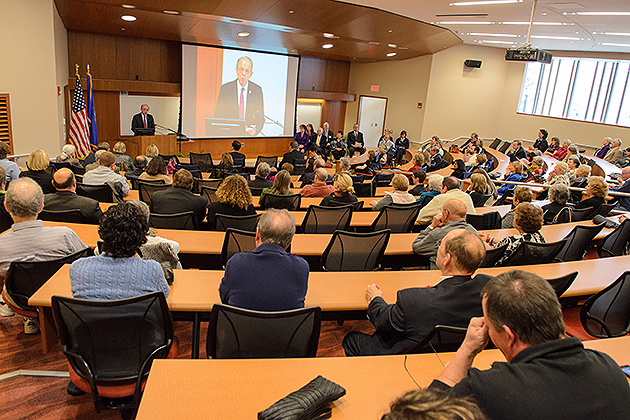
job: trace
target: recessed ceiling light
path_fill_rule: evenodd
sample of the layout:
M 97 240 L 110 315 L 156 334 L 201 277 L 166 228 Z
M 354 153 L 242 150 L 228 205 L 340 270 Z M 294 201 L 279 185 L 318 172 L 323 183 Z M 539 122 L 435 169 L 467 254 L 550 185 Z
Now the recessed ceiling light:
M 389 44 L 387 45 L 391 48 L 397 48 L 397 45 L 395 44 Z
M 335 37 L 334 34 L 330 33 L 324 33 L 324 35 L 323 33 L 324 37 L 329 38 L 333 38 Z
M 532 35 L 531 38 L 538 39 L 542 39 L 561 40 L 572 40 L 570 41 L 580 40 L 580 38 L 576 37 L 556 36 L 548 36 Z
M 405 47 L 399 46 L 398 49 L 403 50 L 407 50 L 408 48 L 409 47 Z
M 135 7 L 134 5 L 124 4 L 123 3 L 122 7 L 128 9 L 134 9 Z
M 573 23 L 548 22 L 533 22 L 533 25 L 542 26 L 556 26 L 573 25 Z M 510 22 L 499 22 L 500 24 L 509 25 L 530 25 L 530 22 L 525 21 L 521 22 L 514 21 Z
M 468 35 L 475 36 L 480 36 L 499 37 L 509 37 L 514 38 L 518 37 L 518 35 L 512 34 L 502 34 L 482 33 L 468 33 Z
M 613 11 L 601 12 L 603 11 L 597 12 L 593 11 L 591 12 L 575 12 L 571 13 L 574 14 L 584 16 L 630 16 L 630 11 Z
M 607 35 L 620 36 L 630 36 L 630 33 L 618 32 L 606 32 L 603 34 Z M 595 32 L 594 32 L 595 34 L 597 33 Z
M 481 40 L 480 43 L 500 44 L 506 44 L 511 45 L 515 43 L 513 42 L 505 41 L 489 40 Z
M 125 28 L 121 28 L 122 32 L 123 31 L 127 30 Z
M 325 44 L 321 46 L 323 47 L 321 48 L 328 49 L 329 49 L 333 47 L 333 44 Z
M 381 43 L 372 41 L 368 43 L 371 45 L 381 45 L 379 44 Z
M 240 37 L 246 37 L 250 35 L 250 33 L 245 31 L 241 32 L 240 31 L 237 35 Z
M 391 29 L 387 31 L 389 32 L 387 33 L 391 33 L 394 31 Z
M 181 14 L 177 11 L 171 10 L 165 10 L 163 11 L 165 14 L 174 15 L 178 15 Z
M 463 6 L 484 5 L 505 4 L 520 3 L 524 0 L 483 0 L 479 1 L 469 1 L 457 2 L 449 3 L 450 6 Z
M 287 13 L 292 14 L 295 12 L 293 10 L 288 10 L 290 11 Z
M 602 43 L 599 45 L 608 46 L 626 47 L 630 47 L 630 44 L 614 43 Z
M 388 55 L 386 56 L 391 57 L 395 56 L 398 54 L 395 52 L 391 52 L 386 54 Z
M 121 19 L 125 21 L 130 22 L 136 21 L 137 18 L 135 16 L 129 15 L 124 15 L 120 17 L 122 18 Z
M 243 21 L 239 19 L 229 19 L 230 22 L 235 23 L 242 23 Z
M 547 13 L 544 12 L 540 14 L 543 16 L 547 16 Z
M 445 21 L 441 22 L 437 22 L 437 24 L 446 25 L 454 25 L 458 24 L 471 25 L 490 25 L 494 22 L 482 21 Z

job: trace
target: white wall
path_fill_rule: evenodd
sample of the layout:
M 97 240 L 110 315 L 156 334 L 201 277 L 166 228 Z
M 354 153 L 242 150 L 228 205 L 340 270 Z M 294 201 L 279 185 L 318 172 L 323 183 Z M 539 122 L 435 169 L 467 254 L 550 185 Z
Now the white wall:
M 65 106 L 64 86 L 68 84 L 69 71 L 68 68 L 68 50 L 67 31 L 55 6 L 53 6 L 54 13 L 53 20 L 54 32 L 55 36 L 54 39 L 56 78 L 56 84 L 61 89 L 61 93 L 57 97 L 57 115 L 59 139 L 59 151 L 66 141 Z M 53 153 L 50 157 L 56 156 L 57 153 Z

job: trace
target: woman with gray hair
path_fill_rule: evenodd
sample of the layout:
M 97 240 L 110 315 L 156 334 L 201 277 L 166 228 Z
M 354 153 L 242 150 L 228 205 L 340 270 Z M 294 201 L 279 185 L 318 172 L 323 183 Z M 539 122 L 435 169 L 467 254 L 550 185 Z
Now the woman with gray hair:
M 566 184 L 562 183 L 556 183 L 549 188 L 549 195 L 550 203 L 542 207 L 544 214 L 544 220 L 545 224 L 552 223 L 557 214 L 565 207 L 568 200 L 570 196 L 569 190 Z

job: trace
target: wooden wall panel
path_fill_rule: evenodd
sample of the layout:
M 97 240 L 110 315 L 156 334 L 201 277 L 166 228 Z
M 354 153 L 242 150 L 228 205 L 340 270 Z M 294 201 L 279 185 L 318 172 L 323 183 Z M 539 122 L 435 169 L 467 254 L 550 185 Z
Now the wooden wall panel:
M 75 64 L 80 65 L 80 74 L 85 76 L 86 70 L 86 65 L 90 64 L 93 77 L 99 79 L 117 79 L 116 64 L 116 37 L 111 35 L 95 34 L 68 31 L 68 60 L 69 76 L 75 75 Z
M 347 93 L 348 91 L 350 68 L 350 62 L 331 60 L 326 60 L 325 73 L 324 81 L 325 79 L 324 92 L 334 92 Z
M 335 132 L 339 130 L 343 130 L 344 126 L 346 107 L 347 102 L 339 101 L 324 101 L 322 109 L 322 123 L 325 121 L 329 121 L 330 129 Z
M 298 90 L 315 91 L 324 91 L 325 83 L 325 64 L 326 60 L 318 58 L 302 56 L 300 61 L 299 72 Z
M 94 91 L 94 98 L 99 139 L 111 141 L 120 138 L 120 107 L 119 92 L 110 92 Z M 130 120 L 128 124 L 132 124 Z

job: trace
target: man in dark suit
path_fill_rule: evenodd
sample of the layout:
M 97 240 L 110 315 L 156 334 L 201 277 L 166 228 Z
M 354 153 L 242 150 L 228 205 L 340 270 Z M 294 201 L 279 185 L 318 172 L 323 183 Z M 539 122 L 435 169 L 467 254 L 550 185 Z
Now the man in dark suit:
M 142 135 L 155 135 L 155 125 L 153 116 L 149 113 L 148 115 L 149 107 L 146 103 L 140 106 L 141 112 L 133 116 L 131 128 L 135 136 Z
M 215 110 L 215 117 L 220 118 L 228 118 L 245 120 L 247 134 L 254 136 L 259 133 L 263 128 L 265 119 L 264 114 L 264 105 L 262 88 L 249 80 L 253 73 L 253 62 L 249 57 L 245 56 L 238 59 L 236 67 L 237 79 L 221 86 Z
M 322 126 L 323 130 L 323 135 L 325 136 L 327 144 L 331 142 L 334 139 L 335 135 L 333 131 L 331 130 L 330 129 L 328 121 L 324 122 Z
M 527 157 L 527 155 L 523 147 L 522 148 L 522 144 L 521 140 L 514 140 L 511 147 L 507 152 L 507 156 L 509 157 L 511 162 L 518 161 Z
M 359 152 L 359 154 L 365 153 L 363 133 L 359 131 L 359 127 L 357 123 L 353 127 L 353 131 L 349 132 L 347 136 L 347 141 L 349 153 L 349 157 L 352 158 L 355 152 Z
M 269 164 L 266 162 L 261 162 L 256 169 L 255 179 L 247 181 L 250 188 L 256 188 L 260 189 L 267 188 L 271 188 L 273 184 L 272 182 L 267 180 L 271 170 Z M 258 193 L 254 195 L 259 195 Z
M 150 209 L 151 213 L 164 214 L 172 214 L 193 211 L 196 221 L 198 225 L 202 222 L 206 214 L 207 198 L 195 195 L 191 192 L 193 185 L 193 177 L 190 171 L 185 169 L 181 169 L 173 175 L 173 188 L 157 191 L 152 195 L 151 200 Z
M 56 211 L 73 210 L 77 209 L 94 224 L 98 224 L 102 215 L 102 210 L 100 209 L 98 201 L 91 198 L 80 196 L 76 194 L 76 182 L 74 174 L 69 168 L 61 168 L 54 173 L 53 178 L 53 185 L 57 191 L 56 193 L 46 194 L 44 197 L 44 210 Z
M 485 247 L 478 235 L 463 229 L 457 229 L 448 233 L 442 241 L 437 253 L 437 264 L 444 278 L 434 287 L 411 288 L 398 291 L 396 303 L 388 305 L 382 297 L 382 292 L 376 284 L 368 285 L 365 294 L 368 303 L 367 314 L 377 331 L 372 335 L 356 332 L 349 333 L 342 341 L 346 356 L 396 354 L 402 354 L 410 350 L 419 342 L 437 325 L 446 325 L 466 328 L 471 318 L 482 315 L 481 297 L 480 292 L 491 277 L 479 274 L 473 277 L 474 273 L 485 257 Z
M 242 153 L 241 154 L 240 150 L 242 146 L 241 142 L 235 139 L 232 143 L 232 149 L 229 153 L 231 154 L 233 161 L 235 167 L 244 166 L 245 164 L 245 160 L 246 156 Z
M 304 159 L 304 154 L 298 150 L 299 146 L 295 140 L 290 143 L 290 152 L 285 153 L 279 165 L 280 169 L 285 163 L 289 163 L 295 167 L 295 159 Z
M 436 146 L 431 149 L 429 153 L 430 157 L 430 164 L 428 168 L 427 167 L 427 172 L 432 172 L 444 168 L 449 165 L 442 157 L 439 152 L 440 148 Z
M 318 154 L 325 157 L 329 154 L 328 151 L 328 138 L 324 135 L 324 131 L 322 128 L 318 128 L 315 135 L 313 144 L 317 147 Z

